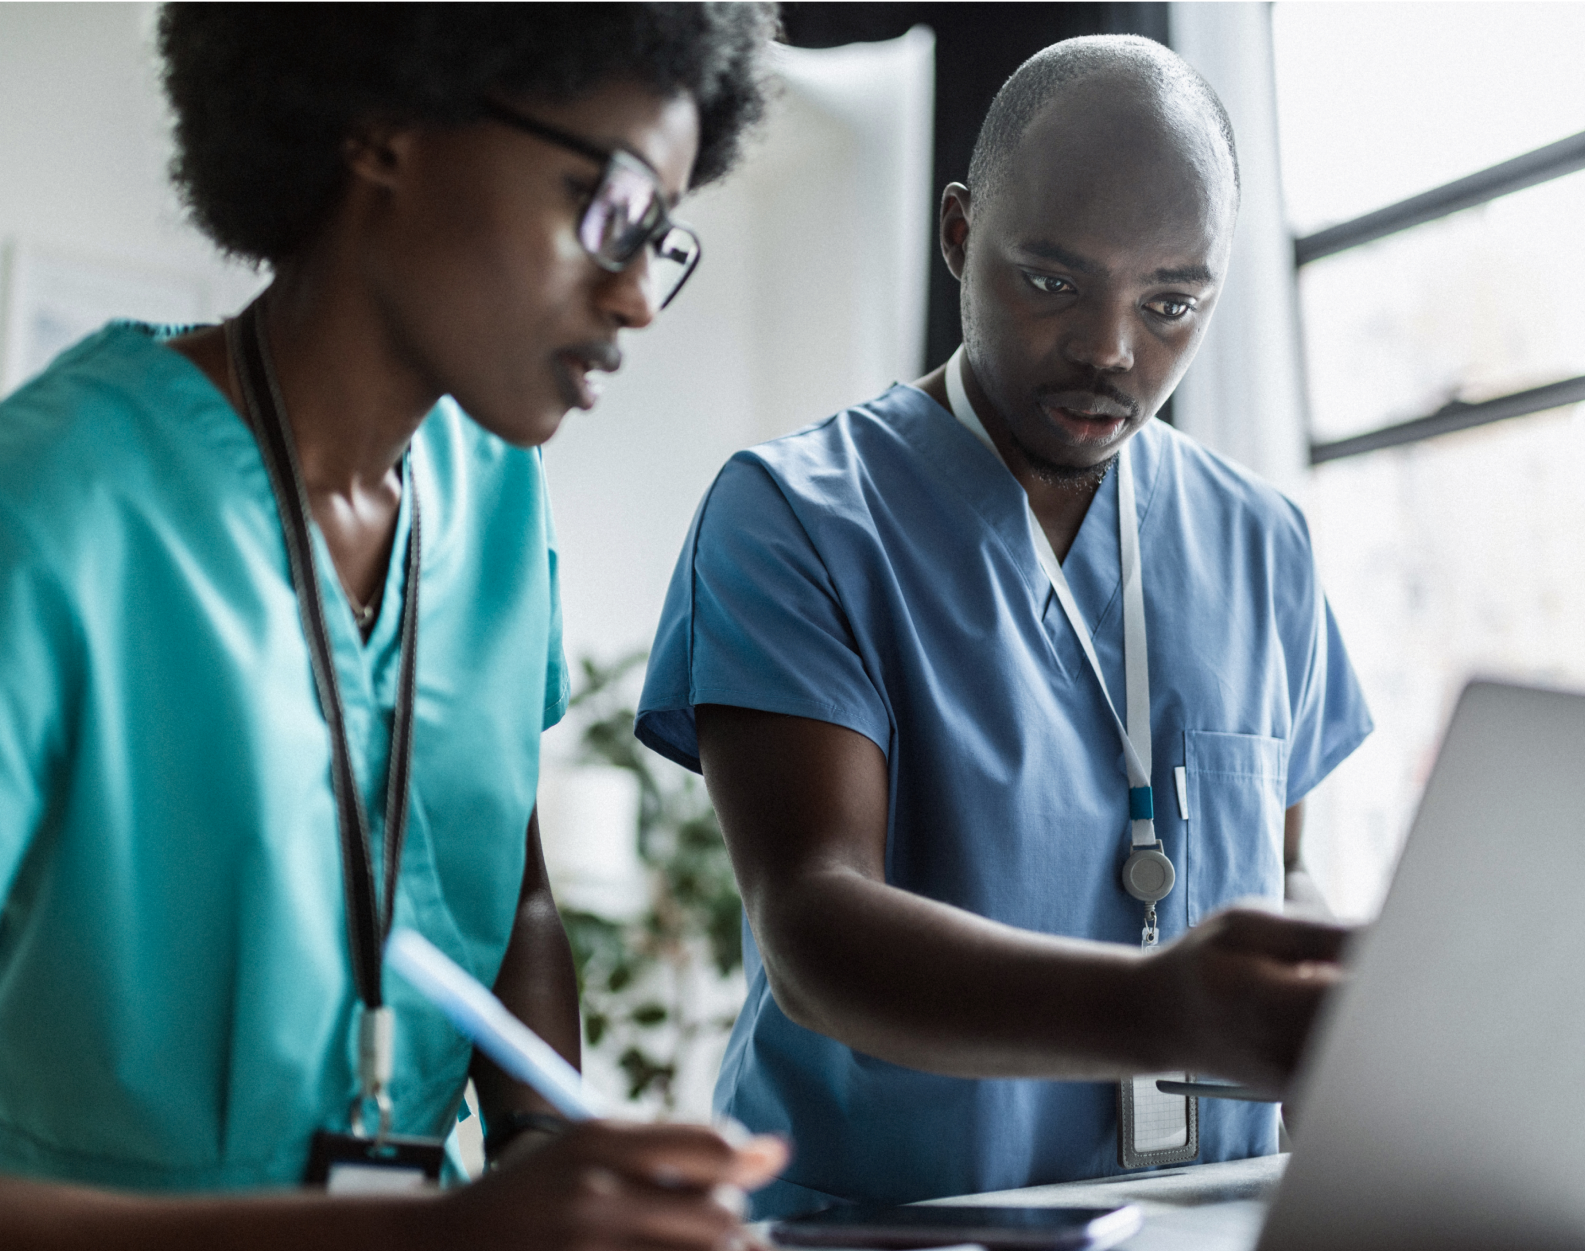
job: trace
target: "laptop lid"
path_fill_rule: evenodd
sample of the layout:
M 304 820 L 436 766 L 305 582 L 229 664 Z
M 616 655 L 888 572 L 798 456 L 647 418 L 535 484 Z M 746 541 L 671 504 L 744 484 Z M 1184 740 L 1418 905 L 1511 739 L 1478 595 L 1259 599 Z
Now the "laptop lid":
M 1585 696 L 1479 682 L 1465 689 L 1448 731 L 1379 920 L 1360 942 L 1349 984 L 1330 1006 L 1301 1076 L 1294 1154 L 1259 1243 L 1261 1251 L 1305 1251 L 1310 1248 L 1543 1248 L 1585 1245 L 1585 917 Z

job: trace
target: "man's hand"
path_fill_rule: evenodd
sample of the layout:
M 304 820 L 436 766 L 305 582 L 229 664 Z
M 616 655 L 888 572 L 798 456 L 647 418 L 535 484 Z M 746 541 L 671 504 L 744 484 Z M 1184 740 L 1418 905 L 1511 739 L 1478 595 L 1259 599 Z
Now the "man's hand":
M 1220 1074 L 1276 1091 L 1286 1085 L 1324 990 L 1339 976 L 1333 962 L 1346 931 L 1244 911 L 1215 917 L 1156 955 L 1142 956 L 1137 946 L 1079 940 L 1020 930 L 892 886 L 886 881 L 889 775 L 881 748 L 851 730 L 815 720 L 719 705 L 696 708 L 701 758 L 773 994 L 780 1009 L 796 1023 L 893 1064 L 964 1078 L 1027 1077 L 1064 1080 L 1109 1080 L 1135 1073 L 1181 1069 Z
M 452 1192 L 436 1203 L 429 1215 L 440 1218 L 442 1238 L 433 1245 L 508 1247 L 530 1251 L 614 1251 L 618 1249 L 666 1247 L 681 1251 L 726 1251 L 748 1245 L 742 1224 L 743 1192 L 769 1182 L 787 1162 L 787 1147 L 777 1138 L 759 1135 L 735 1146 L 721 1134 L 702 1126 L 587 1122 L 540 1149 L 511 1157 L 510 1163 L 471 1186 Z
M 1163 1008 L 1163 1031 L 1178 1038 L 1178 1051 L 1190 1058 L 1183 1067 L 1242 1082 L 1273 1095 L 1285 1092 L 1325 995 L 1341 980 L 1340 955 L 1351 930 L 1337 925 L 1289 919 L 1258 910 L 1234 909 L 1211 916 L 1194 929 L 1147 959 L 1150 994 Z

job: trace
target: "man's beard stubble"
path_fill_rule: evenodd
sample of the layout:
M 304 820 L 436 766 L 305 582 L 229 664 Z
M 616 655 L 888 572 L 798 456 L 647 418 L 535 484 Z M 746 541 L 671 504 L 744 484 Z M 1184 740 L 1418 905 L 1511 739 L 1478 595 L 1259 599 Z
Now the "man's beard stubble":
M 1042 457 L 1027 446 L 1009 429 L 1008 436 L 1034 476 L 1046 484 L 1075 491 L 1095 491 L 1117 460 L 1117 453 L 1092 466 L 1072 466 L 1059 464 Z

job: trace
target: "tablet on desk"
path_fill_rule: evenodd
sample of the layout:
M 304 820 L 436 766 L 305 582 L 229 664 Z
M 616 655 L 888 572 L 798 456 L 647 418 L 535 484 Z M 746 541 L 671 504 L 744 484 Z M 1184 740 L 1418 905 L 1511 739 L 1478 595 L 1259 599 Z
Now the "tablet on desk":
M 1102 1251 L 1128 1238 L 1142 1226 L 1140 1209 L 1132 1204 L 1113 1208 L 955 1206 L 916 1206 L 896 1207 L 840 1205 L 810 1215 L 779 1221 L 771 1226 L 771 1239 L 784 1246 L 898 1249 L 949 1247 L 977 1244 L 993 1251 Z

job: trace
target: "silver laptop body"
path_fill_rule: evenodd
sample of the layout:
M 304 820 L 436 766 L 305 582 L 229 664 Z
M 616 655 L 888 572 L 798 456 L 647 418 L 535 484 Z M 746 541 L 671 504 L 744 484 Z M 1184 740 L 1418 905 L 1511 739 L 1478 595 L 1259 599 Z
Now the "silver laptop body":
M 1261 1251 L 1316 1249 L 1585 1248 L 1585 832 L 1585 696 L 1479 682 L 1467 687 L 1458 705 L 1379 920 L 1361 940 L 1348 986 L 1331 1005 L 1300 1081 L 1294 1154 L 1261 1238 Z

